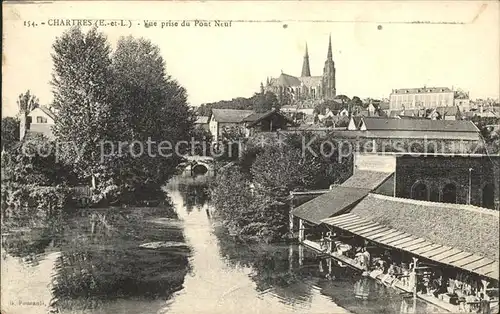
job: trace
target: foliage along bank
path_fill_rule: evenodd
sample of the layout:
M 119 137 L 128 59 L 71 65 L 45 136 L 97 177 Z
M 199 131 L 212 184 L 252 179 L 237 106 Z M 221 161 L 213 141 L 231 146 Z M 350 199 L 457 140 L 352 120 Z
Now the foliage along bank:
M 23 226 L 28 225 L 32 226 L 41 224 L 54 217 L 63 215 L 66 209 L 73 207 L 70 185 L 75 181 L 71 168 L 57 161 L 54 151 L 55 143 L 48 141 L 41 136 L 35 136 L 27 143 L 17 143 L 2 153 L 1 162 L 2 173 L 1 196 L 1 211 L 2 225 Z
M 191 136 L 198 136 L 193 130 L 195 115 L 188 105 L 186 90 L 167 73 L 165 62 L 158 47 L 146 39 L 129 37 L 119 39 L 114 52 L 105 35 L 94 28 L 85 33 L 79 27 L 73 27 L 54 40 L 52 56 L 53 61 L 52 82 L 54 100 L 50 107 L 54 108 L 56 115 L 54 129 L 55 141 L 29 136 L 19 143 L 13 130 L 17 128 L 17 121 L 9 121 L 9 128 L 2 126 L 2 140 L 6 133 L 14 133 L 2 156 L 2 220 L 23 213 L 31 213 L 36 208 L 43 212 L 56 207 L 60 210 L 72 207 L 66 194 L 72 194 L 75 186 L 91 186 L 94 205 L 141 205 L 150 201 L 165 200 L 165 195 L 161 188 L 174 174 L 184 152 L 172 153 L 170 157 L 159 156 L 156 150 L 160 142 L 169 142 L 173 148 L 177 143 L 190 140 Z M 20 114 L 26 114 L 30 108 L 20 97 Z M 152 154 L 143 147 L 152 143 Z M 32 153 L 26 154 L 25 146 L 31 146 Z M 143 150 L 132 143 L 142 143 Z M 49 205 L 42 198 L 50 200 Z
M 181 158 L 175 152 L 169 157 L 158 156 L 158 143 L 168 142 L 173 146 L 182 141 L 189 141 L 193 131 L 194 113 L 187 104 L 187 91 L 167 74 L 165 62 L 158 47 L 144 38 L 123 37 L 119 39 L 116 50 L 112 51 L 105 35 L 93 29 L 84 34 L 79 28 L 72 28 L 57 39 L 53 46 L 54 50 L 53 59 L 54 63 L 52 84 L 54 88 L 54 106 L 58 111 L 54 132 L 58 142 L 77 144 L 64 150 L 63 161 L 72 164 L 79 178 L 92 185 L 94 192 L 117 203 L 133 204 L 161 198 L 163 194 L 161 187 L 174 175 Z M 147 142 L 154 143 L 150 152 L 143 149 Z M 142 149 L 132 143 L 143 143 Z M 85 55 L 80 51 L 89 51 Z
M 335 152 L 329 156 L 325 156 L 312 153 L 319 152 L 320 138 L 313 142 L 311 151 L 302 151 L 302 140 L 309 140 L 314 134 L 303 134 L 302 136 L 291 135 L 280 141 L 262 145 L 249 144 L 239 159 L 229 166 L 225 167 L 218 173 L 215 181 L 211 187 L 211 198 L 217 214 L 223 221 L 230 233 L 242 239 L 267 242 L 281 240 L 287 235 L 289 207 L 288 200 L 290 191 L 299 191 L 328 188 L 330 184 L 339 183 L 343 181 L 351 175 L 352 167 L 352 157 L 339 160 L 338 155 L 338 147 L 334 148 Z

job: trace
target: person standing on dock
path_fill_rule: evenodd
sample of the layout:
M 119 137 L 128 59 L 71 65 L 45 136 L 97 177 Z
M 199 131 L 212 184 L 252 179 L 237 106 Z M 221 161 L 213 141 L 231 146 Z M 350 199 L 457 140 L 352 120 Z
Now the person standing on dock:
M 371 256 L 365 246 L 362 250 L 363 261 L 363 265 L 365 269 L 365 271 L 369 271 L 371 263 Z

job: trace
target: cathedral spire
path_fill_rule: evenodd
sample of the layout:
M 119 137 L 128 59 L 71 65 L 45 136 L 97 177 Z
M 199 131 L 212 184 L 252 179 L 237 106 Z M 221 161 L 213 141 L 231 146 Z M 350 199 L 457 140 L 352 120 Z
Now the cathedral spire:
M 324 66 L 323 73 L 323 80 L 322 84 L 323 90 L 323 96 L 327 99 L 333 99 L 336 95 L 336 85 L 335 78 L 336 74 L 335 65 L 333 59 L 332 47 L 331 40 L 331 33 L 329 39 L 329 44 L 328 48 L 327 59 Z
M 310 72 L 309 59 L 307 43 L 306 42 L 305 52 L 302 69 L 302 73 L 301 76 L 303 77 L 307 77 L 311 76 Z
M 331 33 L 329 36 L 329 43 L 327 57 L 328 60 L 332 60 L 333 59 L 332 50 L 331 37 Z

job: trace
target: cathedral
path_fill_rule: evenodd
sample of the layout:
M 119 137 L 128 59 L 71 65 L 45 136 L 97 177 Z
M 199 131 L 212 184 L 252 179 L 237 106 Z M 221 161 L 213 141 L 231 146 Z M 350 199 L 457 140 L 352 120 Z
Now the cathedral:
M 320 101 L 332 99 L 336 96 L 335 67 L 332 54 L 331 35 L 329 41 L 327 56 L 324 67 L 322 76 L 311 76 L 310 70 L 308 49 L 306 44 L 301 76 L 297 77 L 283 73 L 277 78 L 268 78 L 266 84 L 266 90 L 275 93 L 280 101 L 294 104 L 315 103 Z

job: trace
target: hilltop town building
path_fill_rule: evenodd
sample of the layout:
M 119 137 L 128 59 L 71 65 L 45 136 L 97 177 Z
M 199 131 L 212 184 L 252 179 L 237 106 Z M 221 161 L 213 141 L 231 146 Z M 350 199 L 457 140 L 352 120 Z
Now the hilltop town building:
M 311 76 L 309 61 L 309 56 L 307 46 L 306 47 L 302 68 L 301 76 L 297 77 L 283 73 L 277 78 L 268 78 L 266 84 L 265 90 L 275 93 L 280 101 L 289 100 L 292 102 L 325 100 L 332 99 L 336 96 L 336 81 L 335 77 L 336 73 L 335 64 L 333 60 L 332 46 L 330 35 L 327 55 L 327 59 L 325 62 L 322 76 Z
M 446 87 L 424 87 L 422 88 L 394 89 L 390 95 L 390 110 L 412 109 L 425 108 L 431 108 L 453 106 L 455 95 L 454 91 Z

